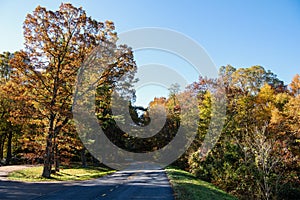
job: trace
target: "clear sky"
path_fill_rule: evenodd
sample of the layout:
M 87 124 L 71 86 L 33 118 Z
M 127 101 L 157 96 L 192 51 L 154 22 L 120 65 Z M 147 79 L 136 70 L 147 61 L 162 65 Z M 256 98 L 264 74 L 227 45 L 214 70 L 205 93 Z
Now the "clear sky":
M 148 27 L 160 27 L 172 29 L 180 32 L 192 38 L 200 44 L 208 53 L 214 62 L 218 67 L 224 65 L 230 64 L 235 67 L 249 67 L 255 65 L 260 65 L 274 72 L 282 80 L 288 84 L 296 73 L 300 73 L 300 0 L 253 0 L 249 1 L 233 0 L 210 0 L 212 1 L 190 0 L 183 1 L 173 0 L 131 0 L 125 1 L 119 0 L 91 1 L 69 1 L 76 6 L 82 6 L 87 12 L 91 16 L 99 21 L 103 21 L 108 19 L 114 21 L 118 32 L 128 31 L 135 28 Z M 0 46 L 0 52 L 5 51 L 14 51 L 23 48 L 22 24 L 27 13 L 31 13 L 38 4 L 52 10 L 56 10 L 62 1 L 34 1 L 10 0 L 8 1 L 0 0 L 0 25 L 1 29 Z

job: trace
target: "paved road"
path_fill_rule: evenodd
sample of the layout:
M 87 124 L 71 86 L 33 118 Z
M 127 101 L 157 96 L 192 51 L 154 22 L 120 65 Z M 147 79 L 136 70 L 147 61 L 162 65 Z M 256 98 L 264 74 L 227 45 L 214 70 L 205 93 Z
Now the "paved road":
M 136 170 L 120 171 L 113 174 L 98 179 L 86 181 L 76 182 L 52 183 L 29 183 L 9 181 L 0 181 L 0 199 L 13 199 L 15 200 L 20 199 L 25 200 L 29 199 L 42 200 L 62 200 L 66 199 L 77 200 L 82 200 L 87 199 L 92 200 L 103 199 L 116 200 L 120 199 L 124 200 L 135 199 L 141 199 L 146 200 L 150 199 L 173 200 L 173 191 L 164 170 L 154 169 L 156 170 Z

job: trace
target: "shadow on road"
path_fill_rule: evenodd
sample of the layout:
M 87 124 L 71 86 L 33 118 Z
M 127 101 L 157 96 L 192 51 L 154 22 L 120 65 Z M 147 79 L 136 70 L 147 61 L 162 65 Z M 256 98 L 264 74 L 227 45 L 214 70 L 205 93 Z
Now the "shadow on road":
M 13 199 L 15 200 L 20 199 L 24 200 L 29 199 L 51 200 L 60 199 L 83 200 L 84 199 L 120 199 L 124 200 L 129 199 L 173 199 L 173 191 L 164 170 L 130 170 L 126 171 L 120 171 L 110 175 L 97 179 L 86 181 L 75 182 L 35 183 L 31 183 L 11 181 L 0 181 L 0 199 Z

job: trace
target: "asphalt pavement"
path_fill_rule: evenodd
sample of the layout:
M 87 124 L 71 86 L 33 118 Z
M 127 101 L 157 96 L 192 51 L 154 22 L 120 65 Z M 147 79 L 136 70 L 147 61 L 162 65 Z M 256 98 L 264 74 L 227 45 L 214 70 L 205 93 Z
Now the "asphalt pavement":
M 151 200 L 155 199 L 166 200 L 173 200 L 174 198 L 172 189 L 168 179 L 164 170 L 160 169 L 148 169 L 143 170 L 123 170 L 107 176 L 92 180 L 75 182 L 37 183 L 28 183 L 4 180 L 0 180 L 0 200 L 4 199 L 25 200 L 29 199 L 40 200 L 82 200 L 86 199 L 91 200 L 103 199 L 116 200 L 123 200 L 136 199 Z

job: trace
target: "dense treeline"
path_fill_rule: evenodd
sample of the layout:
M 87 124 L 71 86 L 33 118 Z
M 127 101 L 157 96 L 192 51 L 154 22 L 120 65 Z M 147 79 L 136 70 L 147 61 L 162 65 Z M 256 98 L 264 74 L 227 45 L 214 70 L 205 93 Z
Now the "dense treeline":
M 196 175 L 205 180 L 210 181 L 227 191 L 238 196 L 242 199 L 297 199 L 299 195 L 299 170 L 300 164 L 299 159 L 300 153 L 299 149 L 300 127 L 300 97 L 299 93 L 300 83 L 299 75 L 295 76 L 288 88 L 281 81 L 277 79 L 275 74 L 265 70 L 259 66 L 255 66 L 248 68 L 242 68 L 236 69 L 231 66 L 220 67 L 220 77 L 224 81 L 227 98 L 227 104 L 226 121 L 221 136 L 212 151 L 204 158 L 199 157 L 201 142 L 192 149 L 185 157 L 188 163 L 187 168 Z M 211 84 L 207 80 L 200 78 L 199 82 L 192 84 L 190 89 L 202 95 L 199 105 L 200 118 L 199 125 L 199 135 L 205 134 L 209 123 L 209 111 L 211 108 L 211 99 L 208 91 L 203 91 L 199 90 L 202 84 Z
M 125 45 L 116 47 L 116 57 L 97 81 L 95 112 L 107 137 L 119 147 L 134 152 L 145 152 L 154 151 L 167 145 L 174 137 L 183 120 L 180 108 L 193 105 L 180 105 L 177 98 L 188 100 L 190 94 L 198 98 L 197 112 L 199 112 L 198 131 L 194 141 L 186 153 L 173 164 L 190 171 L 198 177 L 212 183 L 242 199 L 297 199 L 300 195 L 299 181 L 300 173 L 299 149 L 300 137 L 300 75 L 296 75 L 288 86 L 278 79 L 275 74 L 259 66 L 237 69 L 229 65 L 221 67 L 218 80 L 201 77 L 180 93 L 176 84 L 171 88 L 169 97 L 155 98 L 147 108 L 134 106 L 134 92 L 132 85 L 135 81 L 136 66 L 131 48 Z M 29 163 L 44 163 L 43 177 L 50 177 L 52 170 L 58 171 L 60 163 L 67 164 L 74 161 L 81 161 L 84 166 L 87 160 L 96 161 L 87 151 L 80 140 L 72 120 L 72 97 L 77 73 L 80 66 L 94 48 L 103 43 L 115 44 L 117 36 L 113 21 L 99 22 L 87 16 L 83 8 L 76 8 L 69 4 L 62 4 L 58 11 L 53 12 L 38 6 L 34 12 L 26 17 L 24 25 L 25 49 L 14 53 L 6 52 L 0 55 L 0 156 L 1 164 Z M 135 125 L 146 126 L 156 120 L 149 117 L 149 112 L 158 114 L 166 110 L 166 122 L 162 129 L 153 137 L 145 138 L 134 137 L 123 131 L 116 124 L 116 116 L 113 116 L 111 105 L 112 92 L 120 87 L 125 101 L 129 102 L 129 112 Z M 226 94 L 226 119 L 221 135 L 213 149 L 206 156 L 202 157 L 204 149 L 201 145 L 206 134 L 212 118 L 213 92 L 207 89 L 222 83 Z M 127 82 L 118 85 L 121 76 Z M 122 119 L 125 124 L 127 119 Z
M 291 82 L 287 87 L 274 73 L 259 66 L 237 69 L 229 65 L 220 68 L 218 79 L 209 79 L 201 77 L 184 91 L 176 95 L 187 99 L 191 93 L 197 95 L 199 116 L 198 127 L 198 132 L 193 143 L 185 154 L 173 164 L 191 172 L 201 179 L 211 182 L 223 189 L 235 195 L 241 199 L 298 199 L 300 194 L 299 182 L 300 172 L 300 150 L 299 146 L 300 140 L 300 77 L 297 73 Z M 211 123 L 219 123 L 211 120 L 214 114 L 219 114 L 212 112 L 215 99 L 212 93 L 219 91 L 209 89 L 219 84 L 223 84 L 227 99 L 225 124 L 220 137 L 211 151 L 206 155 L 205 149 L 202 145 Z M 179 105 L 173 101 L 172 92 L 169 98 L 164 102 L 169 102 L 168 108 L 172 108 L 189 105 Z M 162 98 L 154 100 L 151 104 L 161 102 Z M 171 118 L 178 119 L 173 115 L 167 115 Z M 180 118 L 179 123 L 184 119 Z

